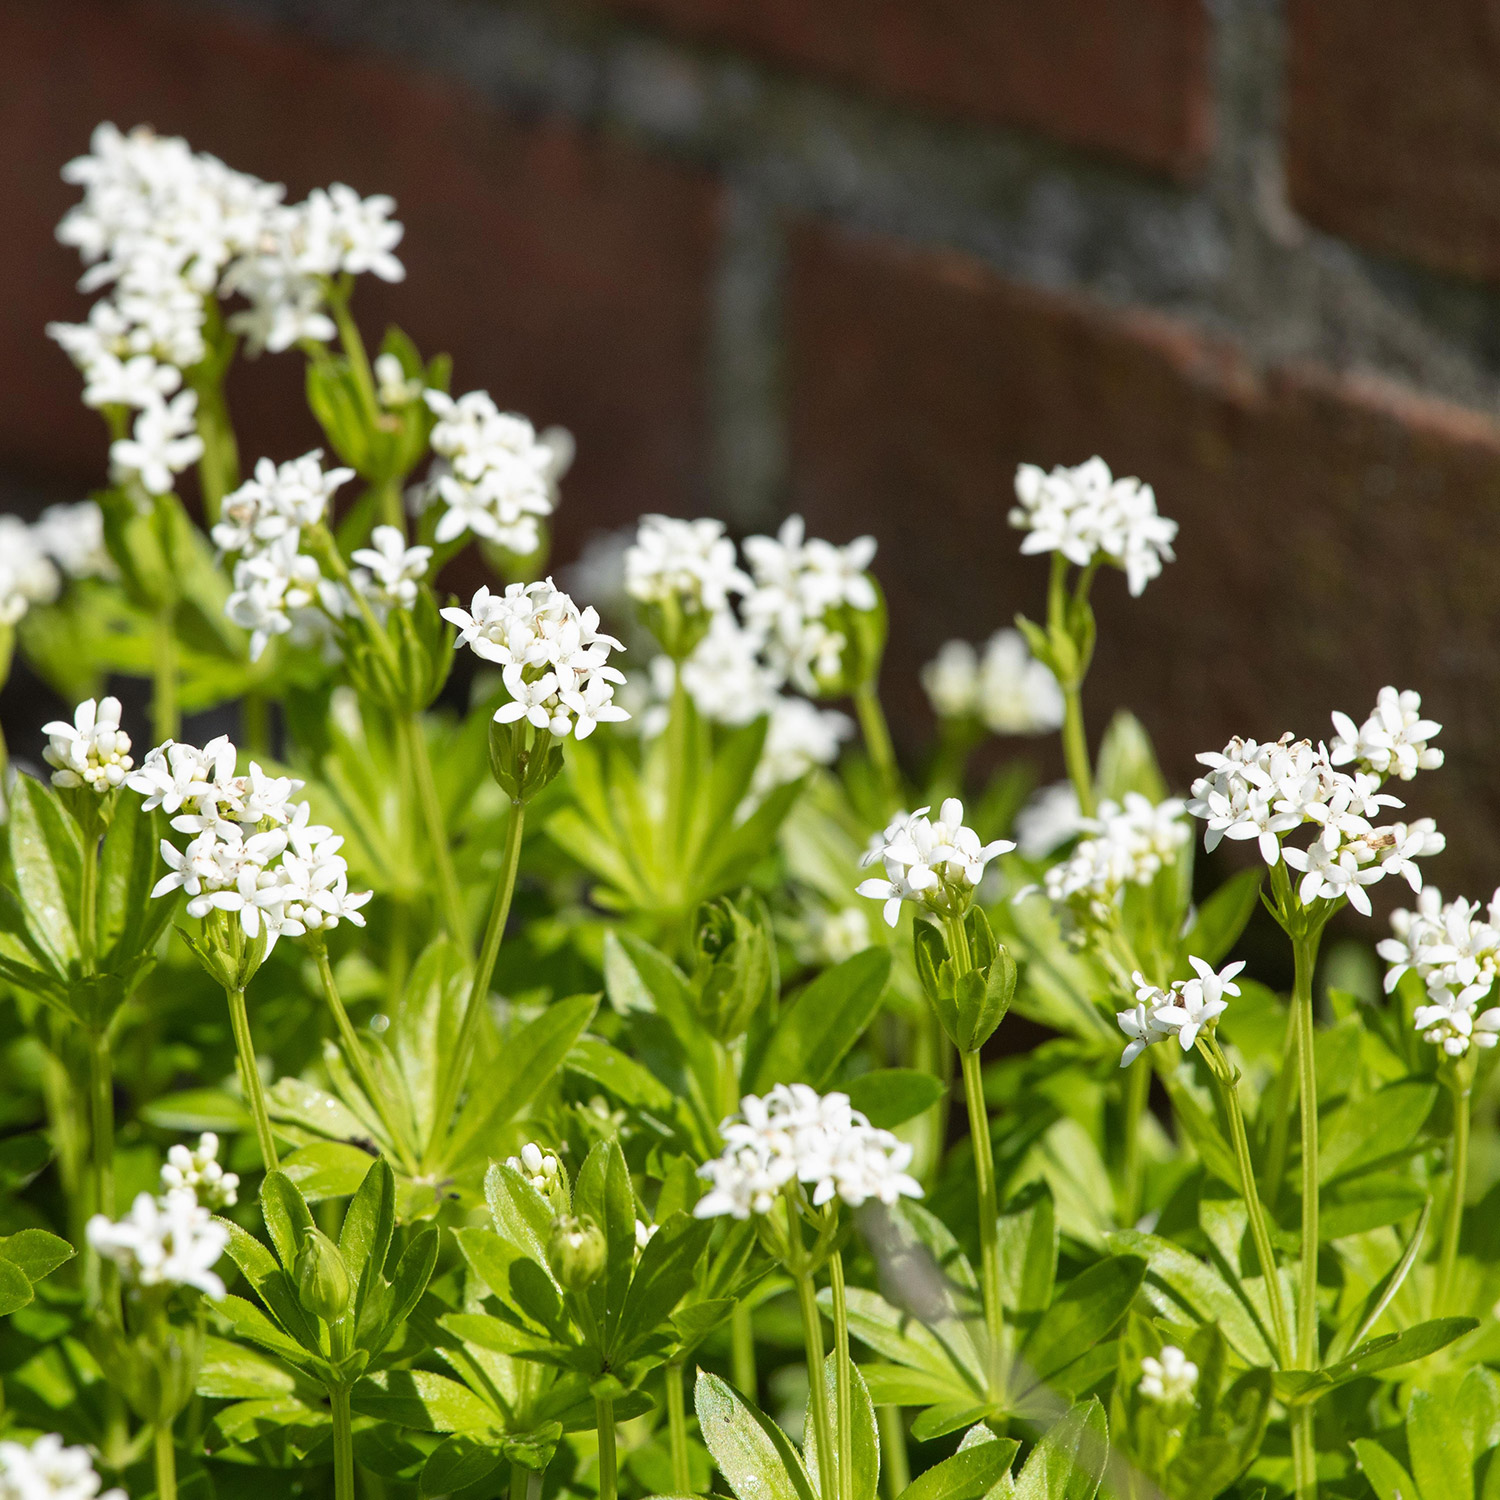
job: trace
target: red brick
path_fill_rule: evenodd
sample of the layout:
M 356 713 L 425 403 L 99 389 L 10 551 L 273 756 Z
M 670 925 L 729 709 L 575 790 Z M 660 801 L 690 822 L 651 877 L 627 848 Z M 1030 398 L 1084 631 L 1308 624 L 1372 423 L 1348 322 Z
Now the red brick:
M 756 52 L 778 62 L 941 113 L 1042 131 L 1073 145 L 1114 154 L 1144 166 L 1182 176 L 1193 174 L 1205 159 L 1211 135 L 1206 7 L 1198 0 L 894 0 L 602 0 L 614 9 L 641 16 L 692 36 Z
M 85 149 L 95 121 L 146 122 L 301 194 L 335 179 L 395 196 L 408 231 L 400 248 L 409 276 L 395 287 L 364 278 L 354 304 L 369 338 L 396 321 L 428 352 L 451 351 L 457 389 L 488 388 L 500 404 L 573 429 L 580 451 L 558 520 L 565 535 L 621 522 L 647 509 L 701 509 L 707 468 L 703 377 L 717 222 L 717 192 L 706 179 L 553 123 L 520 128 L 458 91 L 364 60 L 163 4 L 92 0 L 16 0 L 0 9 L 0 200 L 7 204 L 0 267 L 0 467 L 92 483 L 103 477 L 104 445 L 96 415 L 80 408 L 78 376 L 42 332 L 46 320 L 81 316 L 76 255 L 53 240 L 53 226 L 78 193 L 57 178 L 62 163 Z M 303 359 L 288 353 L 236 368 L 230 394 L 246 455 L 292 456 L 318 439 L 301 397 Z
M 1500 733 L 1500 429 L 1486 418 L 1374 381 L 1303 366 L 1259 373 L 1234 351 L 1168 319 L 1136 316 L 1006 282 L 966 261 L 806 229 L 794 240 L 789 308 L 794 497 L 814 529 L 840 539 L 868 529 L 881 541 L 875 569 L 888 591 L 894 623 L 885 683 L 900 737 L 914 745 L 929 733 L 916 673 L 946 637 L 981 639 L 1020 610 L 1039 618 L 1045 603 L 1046 564 L 1018 555 L 1019 535 L 1006 524 L 1016 462 L 1076 463 L 1094 454 L 1155 484 L 1161 510 L 1181 522 L 1177 561 L 1135 601 L 1118 573 L 1107 570 L 1094 590 L 1101 637 L 1085 703 L 1094 738 L 1120 705 L 1141 713 L 1179 787 L 1193 774 L 1193 755 L 1239 732 L 1265 739 L 1286 729 L 1326 737 L 1333 708 L 1362 714 L 1384 682 L 1419 688 L 1444 730 L 1449 766 L 1412 787 L 1412 808 L 1437 816 L 1453 841 L 1436 877 L 1488 890 L 1499 876 L 1500 776 L 1492 747 Z
M 1493 278 L 1500 274 L 1500 112 L 1496 108 L 1496 82 L 1500 59 L 1500 10 L 1489 0 L 1450 0 L 1442 5 L 1415 0 L 1291 0 L 1288 21 L 1287 173 L 1294 204 L 1318 225 L 1383 251 L 1468 276 Z

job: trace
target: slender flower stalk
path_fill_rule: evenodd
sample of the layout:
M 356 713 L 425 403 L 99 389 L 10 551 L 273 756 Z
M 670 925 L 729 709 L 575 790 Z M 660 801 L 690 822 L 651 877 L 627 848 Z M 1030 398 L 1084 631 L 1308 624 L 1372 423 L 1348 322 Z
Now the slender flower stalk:
M 737 1301 L 731 1314 L 731 1342 L 732 1372 L 734 1383 L 747 1400 L 755 1403 L 758 1399 L 758 1381 L 754 1330 L 751 1310 L 744 1299 Z
M 249 1025 L 243 987 L 228 987 L 226 991 L 242 1083 L 250 1108 L 264 1167 L 268 1171 L 278 1169 L 279 1161 Z
M 356 1500 L 355 1469 L 354 1463 L 350 1390 L 345 1386 L 337 1385 L 328 1390 L 333 1430 L 335 1500 Z
M 469 945 L 468 920 L 454 866 L 446 822 L 437 790 L 425 734 L 419 715 L 409 714 L 400 721 L 398 731 L 407 742 L 409 758 L 421 813 L 438 878 L 439 903 L 445 927 L 453 940 L 466 949 Z
M 674 1495 L 686 1495 L 693 1493 L 689 1460 L 682 1366 L 680 1361 L 673 1361 L 665 1367 L 666 1396 L 669 1445 Z
M 177 1492 L 176 1461 L 172 1424 L 170 1420 L 155 1424 L 153 1439 L 154 1466 L 157 1488 L 157 1500 L 176 1500 Z
M 1444 1070 L 1453 1099 L 1454 1125 L 1449 1157 L 1449 1186 L 1433 1296 L 1432 1316 L 1446 1316 L 1451 1310 L 1453 1277 L 1460 1240 L 1468 1171 L 1468 1153 L 1471 1116 L 1471 1099 L 1475 1067 L 1472 1053 L 1450 1060 Z
M 835 1339 L 835 1375 L 837 1424 L 838 1500 L 852 1500 L 852 1396 L 846 1292 L 841 1253 L 835 1249 L 829 1259 L 830 1286 Z
M 598 1492 L 599 1500 L 616 1500 L 618 1479 L 615 1424 L 612 1398 L 605 1396 L 596 1396 L 596 1423 L 599 1459 Z
M 825 1392 L 825 1356 L 822 1327 L 817 1304 L 814 1280 L 804 1258 L 799 1256 L 789 1267 L 796 1287 L 803 1331 L 809 1394 L 809 1406 L 812 1411 L 822 1484 L 822 1500 L 835 1500 L 834 1493 L 828 1484 L 829 1471 L 833 1464 L 835 1451 Z M 800 1241 L 800 1232 L 793 1221 L 793 1242 Z
M 526 804 L 517 798 L 512 803 L 502 866 L 456 1045 L 449 1057 L 437 1098 L 428 1153 L 431 1158 L 446 1137 L 472 1057 L 482 1015 L 488 1000 L 489 988 L 510 909 L 518 871 Z
M 870 679 L 857 685 L 852 696 L 866 751 L 875 770 L 888 807 L 894 810 L 901 802 L 900 773 L 888 724 L 875 682 Z

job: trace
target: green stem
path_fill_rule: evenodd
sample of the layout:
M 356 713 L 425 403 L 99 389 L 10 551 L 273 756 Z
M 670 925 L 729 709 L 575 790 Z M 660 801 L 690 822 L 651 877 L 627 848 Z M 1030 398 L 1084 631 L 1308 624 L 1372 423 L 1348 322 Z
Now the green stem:
M 846 1292 L 841 1253 L 836 1249 L 830 1257 L 829 1266 L 835 1341 L 835 1373 L 837 1428 L 837 1500 L 852 1500 L 852 1390 L 851 1385 Z
M 910 1469 L 906 1432 L 900 1406 L 882 1405 L 876 1411 L 884 1469 L 885 1486 L 888 1500 L 898 1500 L 911 1482 Z
M 383 1107 L 384 1094 L 374 1076 L 367 1054 L 342 1001 L 329 959 L 325 942 L 318 938 L 312 946 L 325 999 L 334 1020 L 345 1056 L 376 1114 L 384 1121 L 386 1116 Z
M 1221 1092 L 1239 1172 L 1242 1197 L 1247 1209 L 1252 1236 L 1265 1285 L 1272 1323 L 1278 1362 L 1284 1368 L 1289 1366 L 1291 1355 L 1288 1323 L 1280 1276 L 1263 1206 L 1257 1186 L 1235 1077 L 1216 1039 L 1205 1032 L 1200 1039 Z
M 156 1423 L 154 1434 L 154 1461 L 157 1490 L 157 1500 L 176 1500 L 177 1492 L 176 1461 L 171 1421 Z
M 1463 1058 L 1452 1066 L 1449 1080 L 1453 1095 L 1454 1111 L 1454 1127 L 1449 1166 L 1450 1187 L 1446 1206 L 1432 1310 L 1433 1316 L 1440 1317 L 1449 1314 L 1453 1278 L 1459 1244 L 1466 1193 L 1473 1071 L 1470 1058 Z
M 1128 1227 L 1135 1224 L 1140 1215 L 1143 1169 L 1140 1138 L 1142 1123 L 1149 1100 L 1151 1068 L 1127 1068 L 1122 1086 L 1123 1102 L 1122 1181 L 1120 1210 L 1121 1222 Z
M 1282 1064 L 1270 1102 L 1271 1122 L 1265 1169 L 1262 1180 L 1262 1190 L 1267 1201 L 1274 1205 L 1279 1197 L 1290 1145 L 1291 1101 L 1296 1078 L 1295 1062 L 1297 1042 L 1297 1029 L 1294 1018 L 1289 1017 L 1284 1045 Z
M 152 713 L 153 732 L 157 745 L 178 738 L 181 731 L 180 709 L 178 699 L 178 665 L 174 618 L 174 606 L 169 602 L 158 609 L 155 622 L 155 643 L 152 668 L 153 676 Z
M 974 1159 L 982 1261 L 981 1276 L 989 1358 L 986 1362 L 993 1386 L 1001 1374 L 1000 1365 L 1001 1336 L 1003 1319 L 1001 1270 L 998 1233 L 998 1208 L 992 1148 L 986 1104 L 984 1099 L 980 1057 L 977 1050 L 967 1050 L 960 1053 Z
M 379 409 L 372 370 L 361 334 L 349 308 L 349 299 L 353 284 L 344 277 L 338 282 L 330 284 L 328 303 L 332 311 L 342 347 L 350 366 L 350 371 L 360 392 L 367 420 L 372 430 L 379 416 Z
M 1092 772 L 1082 712 L 1080 684 L 1062 683 L 1065 713 L 1062 734 L 1062 741 L 1066 767 L 1077 797 L 1081 813 L 1085 817 L 1093 817 L 1096 810 Z
M 334 1482 L 335 1500 L 354 1500 L 356 1495 L 350 1393 L 348 1387 L 340 1385 L 330 1389 L 329 1393 L 333 1432 L 334 1460 Z
M 78 936 L 84 974 L 89 975 L 96 973 L 97 908 L 99 843 L 98 823 L 92 809 L 87 823 L 82 829 L 83 838 L 80 866 L 80 929 Z
M 94 1184 L 93 1199 L 96 1211 L 112 1219 L 115 1211 L 115 1197 L 113 1163 L 114 1149 L 114 1121 L 112 1068 L 107 1030 L 101 1029 L 89 1031 L 88 1039 L 91 1163 Z
M 1302 1138 L 1301 1181 L 1301 1280 L 1299 1297 L 1296 1354 L 1299 1369 L 1314 1370 L 1319 1365 L 1318 1315 L 1319 1173 L 1318 1113 L 1314 1045 L 1312 981 L 1317 945 L 1317 937 L 1304 933 L 1294 936 L 1295 976 L 1292 1003 L 1297 1031 L 1300 1119 Z
M 866 751 L 875 770 L 889 806 L 893 809 L 901 802 L 900 775 L 886 717 L 879 699 L 875 681 L 861 682 L 852 695 Z
M 263 1162 L 266 1171 L 277 1170 L 279 1163 L 250 1031 L 243 988 L 232 987 L 226 990 L 243 1085 L 251 1110 Z
M 447 1133 L 454 1109 L 473 1054 L 481 1018 L 488 1000 L 489 988 L 510 908 L 517 876 L 524 823 L 525 803 L 513 799 L 503 858 L 503 863 L 458 1038 L 444 1074 L 433 1118 L 429 1150 L 430 1158 Z
M 1313 1404 L 1307 1403 L 1292 1408 L 1289 1414 L 1293 1459 L 1294 1485 L 1296 1500 L 1316 1500 L 1318 1489 L 1315 1440 L 1313 1420 Z
M 270 733 L 269 702 L 263 690 L 251 688 L 246 690 L 241 700 L 241 748 L 252 756 L 268 756 L 270 752 Z
M 829 1481 L 835 1460 L 827 1406 L 823 1338 L 812 1274 L 800 1265 L 793 1269 L 803 1328 L 809 1386 L 809 1406 L 813 1414 L 815 1439 L 817 1445 L 821 1500 L 835 1500 L 835 1492 Z M 794 1235 L 800 1232 L 794 1221 L 791 1228 Z
M 600 1396 L 596 1398 L 596 1421 L 598 1438 L 599 1468 L 598 1500 L 615 1500 L 617 1489 L 617 1469 L 616 1438 L 612 1398 Z
M 239 485 L 239 458 L 236 440 L 224 396 L 221 376 L 207 375 L 191 382 L 198 397 L 196 413 L 198 432 L 205 448 L 197 466 L 206 522 L 211 526 L 218 520 L 224 496 Z
M 692 791 L 686 784 L 686 771 L 688 767 L 691 705 L 682 677 L 681 662 L 673 662 L 674 679 L 666 735 L 667 767 L 666 812 L 662 827 L 665 839 L 662 857 L 668 869 L 678 869 L 686 857 L 687 816 L 693 802 Z
M 735 1302 L 731 1315 L 731 1330 L 732 1369 L 734 1384 L 744 1397 L 753 1404 L 758 1401 L 758 1382 L 752 1313 L 748 1303 L 742 1299 Z
M 438 878 L 439 897 L 448 936 L 467 950 L 470 942 L 467 919 L 453 863 L 446 823 L 437 791 L 425 735 L 419 716 L 410 713 L 401 720 L 400 732 L 406 737 L 421 810 Z
M 693 1493 L 688 1453 L 688 1443 L 683 1384 L 683 1370 L 680 1361 L 666 1364 L 665 1371 L 670 1453 L 674 1494 L 687 1495 Z

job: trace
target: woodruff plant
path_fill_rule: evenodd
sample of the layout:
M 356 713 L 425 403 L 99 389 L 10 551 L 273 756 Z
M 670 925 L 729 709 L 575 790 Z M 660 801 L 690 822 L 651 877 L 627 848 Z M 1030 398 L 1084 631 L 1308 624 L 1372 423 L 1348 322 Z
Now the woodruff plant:
M 808 536 L 800 517 L 738 544 L 718 521 L 652 516 L 549 574 L 549 535 L 573 441 L 450 385 L 450 364 L 391 328 L 372 357 L 353 307 L 358 278 L 402 279 L 395 203 L 336 184 L 301 201 L 174 140 L 104 126 L 65 174 L 83 193 L 60 229 L 99 296 L 84 324 L 51 326 L 111 434 L 109 477 L 92 499 L 0 522 L 0 676 L 16 650 L 74 709 L 4 763 L 0 943 L 5 1131 L 0 1137 L 0 1497 L 306 1494 L 607 1499 L 731 1491 L 741 1500 L 924 1500 L 1489 1495 L 1500 1482 L 1492 1054 L 1499 1035 L 1500 902 L 1444 901 L 1421 872 L 1443 841 L 1394 791 L 1443 760 L 1417 692 L 1386 687 L 1364 721 L 1335 712 L 1329 740 L 1233 741 L 1174 797 L 1139 721 L 1121 714 L 1091 749 L 1082 708 L 1104 569 L 1138 595 L 1170 564 L 1176 531 L 1149 487 L 1104 465 L 1019 470 L 1010 520 L 1052 565 L 1044 619 L 942 647 L 923 677 L 942 731 L 920 774 L 898 763 L 877 693 L 887 625 L 869 536 L 841 545 Z M 241 460 L 225 380 L 239 353 L 295 358 L 324 447 Z M 1019 754 L 981 785 L 968 766 L 982 738 L 1059 735 L 1068 781 L 1037 791 Z M 1255 979 L 1239 939 L 1260 907 L 1291 943 L 1290 1000 Z M 1417 893 L 1379 946 L 1387 982 L 1370 983 L 1359 918 L 1390 875 Z M 442 569 L 470 545 L 492 580 L 455 601 Z M 1195 819 L 1206 839 L 1259 857 L 1196 870 Z M 1019 1046 L 1012 1012 L 1048 1037 Z

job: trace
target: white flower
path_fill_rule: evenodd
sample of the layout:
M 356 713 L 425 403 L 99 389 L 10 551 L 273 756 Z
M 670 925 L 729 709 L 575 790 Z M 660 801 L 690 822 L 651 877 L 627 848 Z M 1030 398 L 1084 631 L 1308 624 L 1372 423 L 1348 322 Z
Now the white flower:
M 973 646 L 964 640 L 948 640 L 939 650 L 937 656 L 922 668 L 921 681 L 936 716 L 940 718 L 960 719 L 978 716 L 979 657 Z
M 533 1142 L 528 1142 L 522 1148 L 520 1155 L 508 1157 L 505 1164 L 524 1177 L 545 1198 L 559 1181 L 559 1164 L 555 1155 Z
M 50 1433 L 37 1437 L 29 1446 L 16 1440 L 0 1441 L 0 1500 L 97 1500 L 127 1500 L 125 1492 L 117 1487 L 101 1493 L 101 1480 L 95 1470 L 88 1450 L 82 1446 L 66 1447 L 60 1434 Z
M 1199 1375 L 1198 1367 L 1177 1346 L 1167 1345 L 1162 1348 L 1160 1358 L 1145 1356 L 1142 1360 L 1142 1373 L 1137 1388 L 1143 1397 L 1160 1405 L 1169 1407 L 1187 1404 L 1193 1400 Z
M 85 500 L 80 502 L 55 504 L 45 508 L 31 529 L 33 538 L 41 550 L 71 579 L 115 576 L 115 566 L 106 549 L 102 511 L 95 501 Z
M 1094 836 L 1083 839 L 1066 859 L 1048 869 L 1044 878 L 1046 894 L 1054 902 L 1071 906 L 1076 917 L 1105 921 L 1127 884 L 1149 885 L 1163 867 L 1174 862 L 1192 834 L 1183 817 L 1186 808 L 1180 799 L 1170 798 L 1156 805 L 1140 793 L 1127 793 L 1122 806 L 1106 799 L 1093 819 L 1080 819 L 1080 826 Z
M 1000 839 L 981 846 L 977 833 L 963 824 L 963 805 L 956 797 L 944 800 L 937 820 L 930 819 L 925 806 L 912 814 L 899 813 L 861 859 L 862 866 L 883 863 L 887 878 L 866 880 L 857 887 L 857 894 L 885 901 L 884 918 L 894 928 L 902 900 L 912 900 L 939 914 L 959 914 L 966 909 L 989 861 L 1015 848 L 1014 843 Z
M 628 712 L 613 702 L 614 687 L 625 679 L 618 669 L 607 664 L 610 650 L 623 650 L 620 642 L 600 631 L 597 612 L 591 607 L 582 610 L 551 581 L 510 585 L 498 596 L 483 586 L 474 594 L 469 612 L 459 608 L 443 609 L 442 617 L 459 627 L 458 643 L 469 646 L 480 658 L 500 665 L 509 700 L 495 712 L 496 723 L 526 720 L 539 730 L 582 739 L 591 734 L 597 723 L 627 720 Z
M 1136 987 L 1136 1005 L 1131 1009 L 1117 1014 L 1117 1022 L 1129 1040 L 1120 1064 L 1128 1067 L 1148 1046 L 1175 1034 L 1184 1053 L 1191 1050 L 1202 1030 L 1212 1027 L 1227 1008 L 1226 996 L 1239 996 L 1240 989 L 1233 981 L 1244 968 L 1244 962 L 1236 962 L 1217 972 L 1198 956 L 1189 956 L 1196 977 L 1174 982 L 1168 991 L 1161 990 L 1137 972 L 1132 977 Z
M 1433 769 L 1443 765 L 1443 752 L 1428 745 L 1442 729 L 1440 724 L 1420 717 L 1421 695 L 1411 690 L 1401 692 L 1389 685 L 1380 690 L 1376 706 L 1363 724 L 1357 727 L 1347 715 L 1335 712 L 1332 717 L 1336 732 L 1329 755 L 1333 765 L 1356 764 L 1379 775 L 1411 780 L 1419 769 Z
M 158 362 L 150 353 L 135 354 L 123 359 L 107 352 L 101 352 L 85 367 L 86 381 L 82 398 L 85 405 L 97 408 L 113 405 L 143 408 L 172 394 L 181 386 L 181 373 L 175 365 Z
M 745 725 L 773 711 L 785 677 L 763 659 L 764 640 L 757 632 L 743 628 L 728 610 L 715 615 L 707 632 L 681 666 L 683 684 L 699 713 L 712 722 L 733 726 Z M 672 664 L 662 657 L 664 695 L 670 697 Z
M 854 723 L 844 714 L 819 708 L 805 699 L 779 695 L 773 702 L 762 752 L 751 786 L 751 799 L 757 801 L 774 788 L 796 780 L 816 767 L 833 765 L 838 758 L 841 744 L 854 733 Z
M 12 625 L 18 622 L 33 604 L 47 604 L 56 599 L 61 586 L 57 568 L 47 554 L 35 529 L 13 515 L 0 515 L 0 626 Z
M 251 632 L 249 652 L 251 661 L 258 661 L 271 638 L 295 632 L 298 644 L 318 640 L 325 627 L 321 616 L 335 616 L 343 610 L 337 586 L 323 577 L 316 558 L 297 550 L 298 535 L 288 532 L 267 546 L 242 558 L 234 565 L 233 588 L 225 603 L 225 614 L 231 622 Z
M 739 1115 L 723 1121 L 720 1129 L 726 1145 L 722 1154 L 701 1167 L 698 1174 L 713 1185 L 694 1208 L 697 1218 L 730 1215 L 739 1219 L 769 1212 L 778 1194 L 796 1180 L 810 1186 L 811 1205 L 818 1208 L 836 1199 L 855 1208 L 872 1198 L 891 1205 L 903 1196 L 921 1197 L 921 1186 L 906 1172 L 913 1151 L 888 1131 L 875 1129 L 841 1092 L 821 1096 L 805 1084 L 777 1085 L 765 1097 L 745 1096 Z
M 110 447 L 111 464 L 119 474 L 136 477 L 148 494 L 159 495 L 172 490 L 175 475 L 197 461 L 203 454 L 203 441 L 196 433 L 195 416 L 197 397 L 192 390 L 184 390 L 167 402 L 158 397 L 144 405 L 136 417 L 130 438 L 117 440 Z
M 88 1241 L 94 1251 L 118 1265 L 122 1279 L 132 1288 L 191 1287 L 216 1300 L 225 1296 L 225 1285 L 213 1269 L 229 1243 L 229 1232 L 201 1205 L 194 1188 L 172 1188 L 159 1197 L 141 1192 L 126 1217 L 115 1223 L 102 1214 L 92 1217 L 85 1228 Z
M 1173 1029 L 1157 1020 L 1156 1010 L 1167 1003 L 1166 994 L 1153 988 L 1151 1002 L 1138 1000 L 1137 1004 L 1129 1010 L 1117 1013 L 1117 1022 L 1128 1040 L 1121 1059 L 1121 1067 L 1127 1067 L 1148 1047 L 1174 1034 Z
M 160 1186 L 163 1193 L 181 1189 L 191 1190 L 204 1208 L 211 1210 L 234 1206 L 237 1201 L 238 1175 L 224 1171 L 217 1159 L 219 1140 L 215 1133 L 205 1131 L 194 1149 L 177 1143 L 168 1149 L 168 1157 L 160 1172 Z
M 548 433 L 539 437 L 525 417 L 499 412 L 487 393 L 476 390 L 456 399 L 430 388 L 423 397 L 437 418 L 431 436 L 432 449 L 442 462 L 434 466 L 427 488 L 427 499 L 441 502 L 447 508 L 435 527 L 434 539 L 440 546 L 470 532 L 511 552 L 527 556 L 541 545 L 537 519 L 551 514 L 556 504 L 556 481 L 564 464 Z
M 1008 627 L 997 632 L 988 641 L 979 670 L 976 692 L 976 712 L 987 728 L 998 735 L 1038 735 L 1055 731 L 1063 723 L 1064 707 L 1062 692 L 1052 671 L 1033 657 L 1021 632 Z
M 426 575 L 433 549 L 425 546 L 408 546 L 404 532 L 397 527 L 382 525 L 372 529 L 370 546 L 354 550 L 350 558 L 358 566 L 351 572 L 350 581 L 353 588 L 367 599 L 382 620 L 390 608 L 410 609 L 416 603 L 419 581 Z
M 1020 464 L 1014 481 L 1018 504 L 1009 514 L 1010 524 L 1028 533 L 1021 546 L 1022 553 L 1060 552 L 1074 565 L 1085 568 L 1099 556 L 1125 571 L 1130 594 L 1140 596 L 1149 581 L 1160 575 L 1163 562 L 1175 559 L 1171 544 L 1177 533 L 1177 523 L 1157 514 L 1153 489 L 1134 478 L 1115 479 L 1102 459 L 1096 457 L 1074 468 L 1056 467 L 1049 474 L 1034 465 Z
M 101 795 L 123 784 L 134 763 L 130 755 L 131 739 L 120 727 L 121 704 L 115 697 L 99 700 L 89 699 L 77 706 L 72 724 L 62 721 L 53 721 L 43 726 L 43 732 L 49 736 L 49 744 L 43 752 L 45 761 L 55 768 L 51 777 L 52 785 L 62 788 L 88 787 Z
M 419 378 L 408 378 L 400 360 L 395 354 L 387 352 L 377 356 L 373 363 L 373 371 L 376 383 L 377 398 L 382 406 L 388 410 L 397 410 L 421 400 L 425 383 Z
M 1076 792 L 1071 782 L 1062 781 L 1037 790 L 1017 815 L 1015 825 L 1019 851 L 1028 859 L 1041 859 L 1083 830 L 1083 819 Z
M 755 583 L 744 601 L 745 622 L 764 638 L 783 675 L 792 679 L 804 692 L 817 693 L 820 679 L 833 680 L 838 674 L 847 640 L 834 623 L 840 610 L 868 611 L 876 608 L 880 600 L 867 571 L 877 548 L 873 537 L 862 537 L 842 547 L 818 539 L 806 540 L 803 518 L 795 515 L 784 521 L 776 538 L 753 536 L 742 545 Z
M 1398 910 L 1390 917 L 1394 936 L 1377 944 L 1377 951 L 1389 964 L 1384 987 L 1389 994 L 1407 971 L 1415 971 L 1425 987 L 1429 1003 L 1416 1008 L 1412 1019 L 1416 1030 L 1428 1041 L 1441 1046 L 1451 1056 L 1462 1056 L 1471 1044 L 1490 1048 L 1500 1036 L 1500 1009 L 1492 1008 L 1479 1013 L 1478 1006 L 1491 996 L 1500 968 L 1500 890 L 1482 913 L 1478 903 L 1460 899 L 1444 904 L 1437 888 L 1428 885 L 1421 893 L 1416 911 Z
M 306 527 L 317 525 L 327 517 L 334 493 L 354 476 L 354 470 L 344 467 L 323 470 L 321 449 L 317 449 L 278 465 L 265 456 L 258 460 L 252 476 L 224 498 L 219 522 L 213 527 L 212 538 L 221 552 L 250 555 Z
M 659 515 L 642 516 L 634 542 L 624 555 L 625 588 L 630 597 L 646 604 L 663 604 L 676 599 L 687 612 L 716 614 L 727 609 L 731 594 L 743 594 L 751 588 L 750 579 L 737 567 L 734 543 L 725 535 L 722 523 L 713 519 L 682 520 Z
M 641 1254 L 657 1233 L 659 1226 L 654 1224 L 648 1224 L 637 1217 L 635 1221 L 635 1246 L 637 1255 Z

